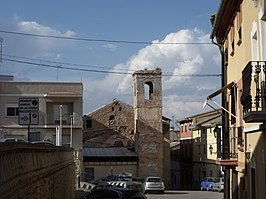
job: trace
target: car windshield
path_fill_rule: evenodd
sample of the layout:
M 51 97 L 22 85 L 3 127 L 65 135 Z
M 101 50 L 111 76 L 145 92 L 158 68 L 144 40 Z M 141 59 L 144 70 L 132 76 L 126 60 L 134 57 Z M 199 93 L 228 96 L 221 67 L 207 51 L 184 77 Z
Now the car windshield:
M 149 178 L 148 177 L 147 182 L 161 182 L 161 179 L 159 178 Z

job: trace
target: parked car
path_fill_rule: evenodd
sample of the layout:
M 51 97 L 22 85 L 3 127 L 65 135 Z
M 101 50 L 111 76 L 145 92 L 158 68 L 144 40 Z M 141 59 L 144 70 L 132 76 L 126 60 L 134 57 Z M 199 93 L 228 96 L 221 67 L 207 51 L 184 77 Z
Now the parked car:
M 92 190 L 88 195 L 84 196 L 84 199 L 147 199 L 147 197 L 141 192 L 135 189 L 120 188 L 114 187 L 99 187 L 97 188 Z
M 217 181 L 217 178 L 213 177 L 205 177 L 201 182 L 201 190 L 208 190 L 206 191 L 212 190 L 212 184 Z
M 110 182 L 106 182 L 106 183 L 115 187 L 123 188 L 134 189 L 138 190 L 143 193 L 144 191 L 143 184 L 141 182 L 131 181 L 108 181 Z
M 114 181 L 132 181 L 132 175 L 126 173 L 122 173 L 120 174 L 114 174 L 102 177 L 92 182 L 93 184 L 97 185 L 105 182 Z
M 164 183 L 160 177 L 146 177 L 146 178 L 143 184 L 144 188 L 144 193 L 155 192 L 157 192 L 164 193 L 165 189 L 165 187 Z
M 219 179 L 215 182 L 213 182 L 212 187 L 212 191 L 216 191 L 220 192 L 224 190 L 224 178 L 217 178 Z
M 35 141 L 31 142 L 32 144 L 45 145 L 51 146 L 55 146 L 53 142 L 46 140 L 42 141 Z
M 1 139 L 1 142 L 9 142 L 7 143 L 12 142 L 26 143 L 29 143 L 27 141 L 21 138 L 4 138 L 6 139 Z

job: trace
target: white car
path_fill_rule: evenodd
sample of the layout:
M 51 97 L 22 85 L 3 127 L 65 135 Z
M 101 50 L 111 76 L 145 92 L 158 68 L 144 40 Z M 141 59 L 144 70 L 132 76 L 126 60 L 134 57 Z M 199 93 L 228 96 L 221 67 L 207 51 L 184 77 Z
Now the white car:
M 216 191 L 220 192 L 224 190 L 224 178 L 218 178 L 218 180 L 214 182 L 213 181 L 212 187 L 212 191 Z
M 155 192 L 157 192 L 164 193 L 165 189 L 165 187 L 164 183 L 160 177 L 146 177 L 146 178 L 143 184 L 144 188 L 144 193 Z

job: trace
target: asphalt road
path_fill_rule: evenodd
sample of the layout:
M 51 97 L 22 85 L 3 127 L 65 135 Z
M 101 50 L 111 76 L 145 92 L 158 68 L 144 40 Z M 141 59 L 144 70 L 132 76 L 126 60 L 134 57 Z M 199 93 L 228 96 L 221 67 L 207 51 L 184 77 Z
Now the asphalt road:
M 208 191 L 166 191 L 165 194 L 146 194 L 147 198 L 150 199 L 223 199 L 223 193 L 214 192 Z

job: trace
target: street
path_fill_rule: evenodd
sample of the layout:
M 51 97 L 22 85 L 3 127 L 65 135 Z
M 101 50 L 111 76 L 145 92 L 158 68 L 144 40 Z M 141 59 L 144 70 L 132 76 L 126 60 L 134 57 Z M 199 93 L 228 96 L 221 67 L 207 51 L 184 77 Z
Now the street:
M 214 192 L 208 191 L 172 191 L 168 190 L 170 191 L 166 191 L 165 194 L 146 194 L 147 198 L 150 199 L 222 199 L 223 197 L 223 193 Z

